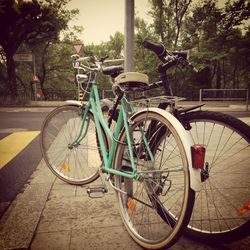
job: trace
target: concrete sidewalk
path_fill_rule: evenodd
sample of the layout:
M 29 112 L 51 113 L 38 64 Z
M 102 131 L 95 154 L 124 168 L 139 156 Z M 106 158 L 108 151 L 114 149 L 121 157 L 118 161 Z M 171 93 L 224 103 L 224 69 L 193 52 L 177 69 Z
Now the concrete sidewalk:
M 105 249 L 109 250 L 114 249 L 141 249 L 130 237 L 125 228 L 121 220 L 118 209 L 114 192 L 107 183 L 109 191 L 103 198 L 89 198 L 86 192 L 86 187 L 75 186 L 67 184 L 61 181 L 53 175 L 42 160 L 33 174 L 23 193 L 19 194 L 3 216 L 0 221 L 0 249 L 42 249 L 46 250 L 51 249 Z M 221 249 L 249 249 L 250 243 L 250 236 L 241 241 L 229 244 L 216 246 L 209 246 L 183 237 L 170 249 L 208 249 Z M 97 185 L 101 183 L 99 179 L 90 185 Z
M 141 249 L 132 239 L 127 232 L 121 220 L 118 209 L 115 194 L 111 187 L 107 184 L 109 191 L 103 198 L 92 199 L 87 196 L 86 187 L 70 185 L 61 181 L 53 175 L 42 160 L 26 185 L 23 193 L 20 193 L 13 202 L 0 220 L 0 250 L 4 249 L 31 249 L 52 250 L 92 249 Z M 171 249 L 197 249 L 201 250 L 205 249 L 209 250 L 216 249 L 216 250 L 249 249 L 250 243 L 250 236 L 241 241 L 217 246 L 210 246 L 190 240 L 183 236 Z M 202 109 L 209 109 L 219 111 L 231 111 L 244 112 L 244 107 L 213 107 L 208 106 Z M 5 111 L 11 110 L 15 112 L 24 108 L 20 107 L 7 107 L 0 110 Z M 31 111 L 43 106 L 37 106 L 33 107 L 26 107 Z M 241 119 L 250 125 L 250 117 Z M 100 180 L 96 180 L 91 186 L 100 184 Z M 47 106 L 48 110 L 53 106 Z M 62 103 L 60 103 L 54 104 L 56 106 Z

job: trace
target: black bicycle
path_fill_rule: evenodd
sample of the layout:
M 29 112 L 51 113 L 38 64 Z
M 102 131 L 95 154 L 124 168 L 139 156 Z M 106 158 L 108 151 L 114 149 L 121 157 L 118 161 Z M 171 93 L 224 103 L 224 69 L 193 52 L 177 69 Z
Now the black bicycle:
M 164 109 L 168 109 L 182 123 L 184 127 L 190 134 L 194 144 L 202 144 L 206 149 L 205 164 L 201 172 L 202 187 L 200 191 L 196 193 L 195 203 L 190 221 L 186 230 L 186 234 L 196 240 L 209 243 L 227 243 L 239 240 L 249 235 L 250 229 L 250 165 L 249 167 L 250 149 L 249 145 L 250 139 L 250 127 L 246 124 L 238 119 L 223 113 L 201 110 L 202 104 L 186 108 L 178 107 L 175 102 L 180 98 L 173 95 L 168 76 L 168 70 L 173 67 L 179 65 L 183 67 L 187 66 L 195 69 L 187 59 L 187 54 L 182 52 L 177 52 L 171 53 L 161 44 L 152 43 L 148 41 L 144 41 L 143 46 L 156 54 L 161 61 L 158 70 L 160 81 L 150 85 L 142 91 L 148 91 L 157 88 L 162 87 L 164 92 L 161 103 L 157 107 Z M 116 120 L 119 107 L 119 94 L 111 105 L 106 103 L 109 107 L 109 126 Z M 103 73 L 114 78 L 120 74 L 122 70 L 121 67 L 112 66 L 103 69 Z M 149 97 L 146 101 L 151 102 Z M 153 134 L 152 128 L 149 133 Z M 159 151 L 158 146 L 154 147 Z

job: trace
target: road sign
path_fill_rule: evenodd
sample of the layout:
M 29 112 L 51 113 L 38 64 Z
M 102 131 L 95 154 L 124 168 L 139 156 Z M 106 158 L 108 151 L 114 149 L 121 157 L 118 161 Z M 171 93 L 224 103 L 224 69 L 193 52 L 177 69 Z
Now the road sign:
M 75 50 L 78 55 L 79 53 L 83 47 L 85 45 L 81 44 L 75 44 L 73 45 Z
M 40 82 L 39 78 L 35 75 L 33 75 L 32 80 L 32 82 Z
M 13 58 L 15 62 L 16 61 L 20 61 L 18 62 L 22 61 L 27 62 L 32 62 L 33 59 L 32 54 L 28 54 L 20 53 L 18 54 L 14 54 Z

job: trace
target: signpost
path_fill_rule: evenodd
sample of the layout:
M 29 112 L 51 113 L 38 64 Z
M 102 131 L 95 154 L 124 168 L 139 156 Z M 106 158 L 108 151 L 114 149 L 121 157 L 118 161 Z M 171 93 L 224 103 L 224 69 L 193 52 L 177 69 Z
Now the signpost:
M 14 61 L 19 62 L 33 62 L 33 74 L 31 82 L 31 86 L 32 96 L 34 96 L 34 99 L 36 102 L 37 98 L 37 86 L 36 84 L 40 82 L 39 79 L 36 74 L 35 56 L 34 54 L 28 53 L 15 53 L 13 57 Z
M 74 44 L 73 46 L 77 54 L 79 54 L 82 49 L 84 46 L 84 44 L 80 44 L 80 43 L 78 44 Z M 83 93 L 79 86 L 79 83 L 78 86 L 78 98 L 82 103 L 83 101 Z
M 15 60 L 13 61 L 22 62 L 32 62 L 33 60 L 32 54 L 22 53 L 18 53 L 20 54 L 14 54 L 13 59 Z

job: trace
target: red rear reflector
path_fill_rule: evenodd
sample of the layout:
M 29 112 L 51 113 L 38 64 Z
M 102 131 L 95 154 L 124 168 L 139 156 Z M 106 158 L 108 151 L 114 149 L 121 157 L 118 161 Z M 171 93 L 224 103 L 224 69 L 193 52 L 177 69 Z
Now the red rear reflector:
M 133 199 L 129 197 L 127 202 L 128 208 L 131 212 L 131 213 L 135 213 L 136 211 L 136 205 Z
M 239 210 L 237 214 L 238 216 L 242 216 L 246 214 L 250 209 L 250 201 L 248 202 L 242 206 Z
M 204 168 L 205 154 L 205 148 L 204 146 L 199 144 L 196 144 L 192 146 L 191 145 L 192 162 L 193 168 L 199 169 L 203 169 Z

